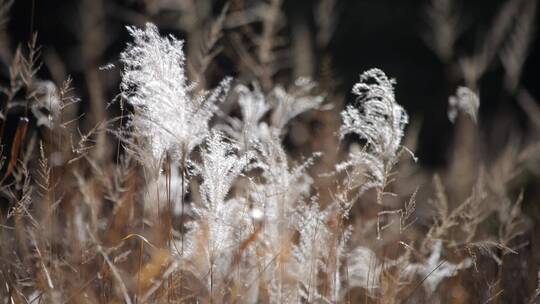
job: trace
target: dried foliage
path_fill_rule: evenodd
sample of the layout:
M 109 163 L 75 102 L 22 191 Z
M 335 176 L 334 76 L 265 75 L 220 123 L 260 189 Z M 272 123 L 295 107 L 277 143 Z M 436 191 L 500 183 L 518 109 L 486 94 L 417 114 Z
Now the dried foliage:
M 8 81 L 1 84 L 0 181 L 0 303 L 382 303 L 503 302 L 508 291 L 508 264 L 530 251 L 532 219 L 522 211 L 530 199 L 527 183 L 538 183 L 538 134 L 511 143 L 458 174 L 453 163 L 435 173 L 424 169 L 413 154 L 414 131 L 406 111 L 396 98 L 394 80 L 377 67 L 363 72 L 351 91 L 355 100 L 341 111 L 337 93 L 321 90 L 334 87 L 302 76 L 288 86 L 278 81 L 280 37 L 284 19 L 281 0 L 261 1 L 265 14 L 234 1 L 224 7 L 214 21 L 203 1 L 148 1 L 147 10 L 151 15 L 170 8 L 190 17 L 180 23 L 201 50 L 196 55 L 173 35 L 162 35 L 154 23 L 126 27 L 132 40 L 120 55 L 120 95 L 109 104 L 119 104 L 123 113 L 109 120 L 109 113 L 94 113 L 92 119 L 74 115 L 78 102 L 70 78 L 60 85 L 37 77 L 40 66 L 40 50 L 34 35 L 27 48 L 18 47 L 10 58 Z M 443 63 L 461 65 L 461 85 L 448 100 L 448 118 L 468 133 L 480 129 L 478 82 L 495 55 L 494 46 L 506 45 L 499 53 L 506 75 L 505 89 L 514 94 L 517 90 L 534 126 L 540 111 L 518 82 L 531 36 L 536 2 L 509 0 L 481 50 L 471 57 L 456 59 L 460 19 L 453 0 L 435 0 L 429 8 L 429 22 L 434 24 L 426 40 Z M 291 148 L 292 137 L 310 132 L 306 122 L 312 113 L 336 113 L 340 111 L 341 119 L 332 131 L 340 147 L 323 146 L 321 151 Z M 213 90 L 205 90 L 209 83 L 205 75 L 219 51 L 219 41 L 225 30 L 237 29 L 229 38 L 240 58 L 238 80 L 222 79 Z M 336 11 L 336 1 L 320 1 L 316 17 L 318 46 L 328 45 L 336 24 L 323 10 Z M 535 284 L 520 301 L 533 303 L 539 298 L 540 288 Z M 7 121 L 14 115 L 20 119 L 11 139 L 5 136 Z M 94 152 L 118 140 L 116 157 Z M 321 174 L 319 165 L 328 154 L 335 159 Z M 518 276 L 537 279 L 537 269 L 525 269 Z M 7 12 L 3 6 L 0 10 L 0 40 Z M 203 39 L 197 37 L 201 25 L 209 28 Z M 467 114 L 476 125 L 458 118 L 460 113 Z M 86 66 L 85 76 L 94 75 L 91 66 Z M 90 111 L 105 111 L 100 103 Z M 464 173 L 472 182 L 457 180 Z M 466 156 L 453 162 L 472 162 Z M 455 141 L 456 150 L 465 145 Z M 103 71 L 116 69 L 110 64 Z

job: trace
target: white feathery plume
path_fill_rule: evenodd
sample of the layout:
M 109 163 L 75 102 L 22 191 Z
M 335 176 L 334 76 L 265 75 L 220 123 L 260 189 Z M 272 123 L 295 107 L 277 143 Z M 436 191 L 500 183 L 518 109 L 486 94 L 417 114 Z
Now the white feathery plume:
M 357 95 L 356 106 L 350 105 L 341 113 L 343 122 L 339 132 L 342 140 L 347 134 L 355 134 L 365 141 L 365 147 L 359 151 L 350 152 L 350 158 L 347 162 L 338 164 L 336 168 L 338 172 L 353 168 L 363 167 L 358 173 L 366 178 L 360 188 L 361 193 L 370 188 L 383 186 L 385 176 L 396 161 L 398 153 L 401 147 L 401 141 L 404 134 L 404 129 L 408 121 L 408 116 L 404 109 L 395 101 L 394 90 L 393 86 L 395 82 L 387 77 L 384 72 L 378 69 L 371 69 L 360 75 L 360 82 L 354 85 L 352 92 Z
M 317 287 L 320 283 L 320 273 L 326 269 L 326 260 L 330 254 L 331 248 L 327 245 L 331 243 L 333 235 L 326 222 L 330 215 L 328 211 L 320 209 L 319 203 L 313 199 L 307 204 L 300 204 L 297 208 L 291 223 L 298 233 L 299 237 L 298 244 L 294 245 L 292 249 L 293 261 L 292 259 L 290 274 L 295 277 L 298 282 L 298 290 L 300 297 L 308 302 L 323 297 L 317 293 Z
M 228 124 L 225 124 L 218 126 L 222 129 L 230 136 L 237 141 L 243 151 L 246 151 L 250 149 L 262 138 L 266 136 L 268 127 L 266 123 L 262 122 L 263 117 L 271 108 L 260 88 L 255 82 L 252 90 L 248 87 L 244 85 L 239 85 L 234 89 L 238 94 L 238 104 L 240 108 L 242 119 L 228 117 Z
M 468 268 L 473 264 L 471 258 L 466 258 L 459 263 L 455 264 L 441 259 L 442 247 L 442 240 L 434 240 L 430 255 L 424 263 L 412 263 L 407 265 L 404 271 L 405 275 L 412 275 L 416 274 L 423 279 L 423 286 L 429 294 L 433 294 L 436 290 L 439 284 L 445 279 L 457 275 L 458 271 L 464 269 Z
M 375 295 L 375 290 L 380 287 L 380 278 L 384 269 L 381 262 L 373 251 L 366 247 L 359 246 L 348 252 L 347 267 L 349 278 L 349 287 L 361 287 L 366 289 L 371 296 Z
M 479 98 L 477 94 L 467 87 L 461 86 L 457 88 L 455 96 L 451 96 L 448 101 L 449 105 L 448 112 L 448 117 L 451 122 L 454 123 L 457 117 L 459 112 L 462 112 L 470 116 L 470 117 L 476 124 L 477 120 L 477 115 L 480 103 Z
M 200 144 L 209 133 L 208 123 L 217 109 L 216 103 L 222 99 L 229 87 L 230 79 L 223 80 L 219 86 L 211 92 L 193 93 L 193 85 L 189 84 L 185 74 L 185 57 L 182 48 L 184 42 L 172 36 L 163 37 L 159 35 L 157 27 L 151 23 L 147 23 L 144 29 L 133 27 L 128 27 L 128 31 L 135 40 L 121 54 L 121 60 L 124 64 L 121 86 L 123 97 L 134 107 L 135 111 L 131 118 L 131 126 L 136 134 L 141 134 L 155 159 L 159 160 L 167 153 L 176 158 L 186 157 L 196 146 Z
M 273 97 L 272 101 L 274 102 L 271 120 L 273 126 L 279 130 L 283 130 L 286 124 L 292 119 L 300 114 L 309 110 L 317 108 L 322 104 L 324 100 L 323 96 L 311 94 L 312 90 L 316 87 L 317 83 L 307 78 L 301 77 L 295 80 L 294 86 L 287 90 L 280 86 L 276 86 L 273 90 L 271 96 Z
M 252 227 L 252 219 L 244 199 L 239 198 L 225 199 L 236 179 L 241 173 L 246 163 L 244 159 L 236 154 L 238 147 L 224 138 L 222 134 L 212 131 L 206 142 L 206 147 L 202 149 L 202 164 L 198 170 L 203 180 L 200 190 L 202 200 L 201 204 L 193 207 L 193 212 L 196 219 L 188 224 L 189 230 L 186 235 L 185 244 L 186 253 L 184 257 L 190 261 L 186 267 L 197 276 L 208 279 L 207 287 L 213 286 L 211 280 L 220 281 L 227 276 L 234 252 L 232 248 L 241 241 L 240 236 Z M 212 279 L 206 276 L 209 272 L 213 272 Z

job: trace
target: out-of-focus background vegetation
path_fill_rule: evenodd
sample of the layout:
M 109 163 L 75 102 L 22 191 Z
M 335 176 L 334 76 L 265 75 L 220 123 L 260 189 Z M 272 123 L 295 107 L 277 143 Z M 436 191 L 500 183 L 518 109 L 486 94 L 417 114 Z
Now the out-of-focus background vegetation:
M 398 80 L 396 95 L 414 120 L 422 120 L 418 154 L 421 163 L 431 167 L 443 166 L 448 160 L 447 148 L 452 132 L 446 113 L 447 98 L 463 80 L 456 76 L 457 66 L 442 62 L 430 48 L 425 37 L 432 27 L 428 18 L 429 1 L 337 0 L 331 9 L 318 11 L 319 1 L 283 1 L 282 10 L 287 22 L 280 29 L 285 45 L 310 44 L 313 54 L 296 55 L 291 49 L 285 50 L 279 63 L 283 69 L 294 69 L 298 58 L 307 61 L 297 75 L 316 76 L 330 68 L 339 87 L 346 92 L 358 78 L 359 72 L 372 67 L 379 67 Z M 141 24 L 147 21 L 155 22 L 162 31 L 172 33 L 181 38 L 187 39 L 186 44 L 196 49 L 198 41 L 192 41 L 189 36 L 198 31 L 202 33 L 214 17 L 220 14 L 225 1 L 163 1 L 143 0 L 123 1 L 83 0 L 79 1 L 51 0 L 46 1 L 16 0 L 12 8 L 8 29 L 11 46 L 28 41 L 33 31 L 38 32 L 38 42 L 43 48 L 44 65 L 39 74 L 44 78 L 59 81 L 69 74 L 73 77 L 77 93 L 84 97 L 88 96 L 89 77 L 85 70 L 116 62 L 129 37 L 124 25 Z M 508 97 L 502 85 L 504 71 L 495 58 L 481 81 L 479 90 L 482 103 L 480 108 L 481 124 L 497 125 L 487 136 L 495 146 L 501 137 L 509 136 L 510 129 L 527 130 L 526 117 L 515 101 Z M 506 2 L 501 0 L 481 0 L 477 1 L 454 1 L 456 13 L 461 17 L 456 29 L 460 34 L 455 45 L 454 59 L 472 54 L 481 47 L 483 40 L 495 26 L 495 18 Z M 241 15 L 232 16 L 225 22 L 231 25 L 218 45 L 223 49 L 209 68 L 215 79 L 220 79 L 220 75 L 238 76 L 238 69 L 234 63 L 237 58 L 230 35 L 243 21 Z M 521 82 L 538 100 L 540 93 L 537 71 L 540 66 L 540 41 L 535 34 L 530 45 L 530 50 L 523 67 Z M 105 100 L 111 100 L 117 92 L 120 72 L 98 72 L 99 84 L 103 88 Z M 252 18 L 259 18 L 268 11 L 256 1 L 231 0 L 230 13 L 245 7 L 255 7 Z M 333 23 L 331 31 L 324 35 L 316 31 L 319 16 L 324 16 Z M 193 3 L 193 8 L 181 3 Z M 198 11 L 199 16 L 193 15 L 193 10 Z

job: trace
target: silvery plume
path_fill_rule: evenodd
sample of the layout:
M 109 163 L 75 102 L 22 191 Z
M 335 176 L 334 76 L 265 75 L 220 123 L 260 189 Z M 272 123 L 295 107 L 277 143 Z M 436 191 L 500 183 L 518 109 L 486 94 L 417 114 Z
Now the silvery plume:
M 461 86 L 457 88 L 455 96 L 450 96 L 448 102 L 449 106 L 448 111 L 448 117 L 451 122 L 454 123 L 460 111 L 470 116 L 471 119 L 476 123 L 477 119 L 477 115 L 480 103 L 478 95 L 473 91 L 466 87 Z
M 384 72 L 378 69 L 371 69 L 361 74 L 359 83 L 354 85 L 352 91 L 357 97 L 355 104 L 347 107 L 341 114 L 343 122 L 340 131 L 341 139 L 350 134 L 355 134 L 366 144 L 357 151 L 350 152 L 348 161 L 337 165 L 337 172 L 353 169 L 351 174 L 366 178 L 360 187 L 361 192 L 374 187 L 382 187 L 385 183 L 385 177 L 397 159 L 398 153 L 401 147 L 401 141 L 404 134 L 404 129 L 408 121 L 408 116 L 404 109 L 395 100 L 394 90 L 393 86 L 395 82 L 387 77 Z
M 154 160 L 160 160 L 167 152 L 174 158 L 179 159 L 184 158 L 209 135 L 209 121 L 217 110 L 217 104 L 228 90 L 230 79 L 223 80 L 217 88 L 209 92 L 204 91 L 195 93 L 193 84 L 189 84 L 185 74 L 185 58 L 183 50 L 183 41 L 179 40 L 172 36 L 160 36 L 157 27 L 148 22 L 144 28 L 128 27 L 128 31 L 134 40 L 121 54 L 121 60 L 124 65 L 121 85 L 122 95 L 134 108 L 134 113 L 131 117 L 130 125 L 133 129 L 133 133 L 141 136 L 145 144 L 151 151 Z

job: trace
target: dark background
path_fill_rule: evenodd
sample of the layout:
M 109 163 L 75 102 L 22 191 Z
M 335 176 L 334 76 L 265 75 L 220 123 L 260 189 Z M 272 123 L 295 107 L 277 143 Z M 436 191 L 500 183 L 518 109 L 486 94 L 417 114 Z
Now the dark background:
M 447 161 L 448 156 L 445 152 L 452 136 L 452 126 L 446 116 L 448 96 L 452 94 L 459 83 L 449 85 L 445 75 L 445 67 L 422 39 L 422 35 L 427 29 L 425 8 L 429 1 L 342 0 L 337 3 L 337 27 L 327 47 L 317 54 L 329 54 L 332 58 L 332 69 L 342 92 L 348 92 L 361 72 L 372 67 L 379 67 L 398 81 L 396 92 L 398 102 L 404 105 L 413 120 L 421 120 L 419 155 L 422 163 L 430 167 L 438 167 Z M 50 0 L 44 1 L 16 0 L 12 8 L 8 32 L 12 41 L 12 47 L 28 41 L 32 29 L 38 33 L 38 42 L 41 46 L 45 63 L 38 75 L 45 79 L 52 79 L 48 64 L 52 58 L 60 59 L 64 63 L 65 73 L 73 77 L 77 92 L 84 101 L 87 96 L 83 73 L 85 62 L 81 59 L 84 53 L 82 43 L 79 38 L 82 28 L 81 21 L 88 12 L 80 1 L 68 1 Z M 502 84 L 503 70 L 500 64 L 494 64 L 480 83 L 481 106 L 480 113 L 480 124 L 483 130 L 493 130 L 490 126 L 500 124 L 494 131 L 487 131 L 485 138 L 510 136 L 512 130 L 528 131 L 526 117 L 513 98 L 504 95 Z M 117 62 L 120 53 L 129 39 L 124 26 L 136 19 L 141 20 L 145 18 L 145 4 L 138 1 L 104 1 L 98 25 L 105 29 L 107 43 L 92 46 L 103 50 L 103 56 L 91 64 L 98 66 Z M 457 43 L 456 56 L 473 53 L 479 39 L 491 28 L 494 17 L 505 1 L 484 0 L 480 1 L 458 1 L 464 23 L 464 31 Z M 540 87 L 535 75 L 538 71 L 540 54 L 539 39 L 534 39 L 522 75 L 522 85 L 529 90 L 536 99 L 540 99 Z M 305 20 L 310 27 L 314 27 L 313 14 L 314 1 L 295 1 L 284 1 L 283 8 L 288 20 Z M 106 84 L 107 98 L 112 99 L 118 91 L 119 71 L 100 74 Z M 234 65 L 225 59 L 216 58 L 219 74 L 235 76 Z M 171 32 L 182 38 L 184 33 L 161 27 L 162 32 Z M 214 4 L 214 14 L 218 15 L 223 3 L 219 1 Z M 165 14 L 148 18 L 170 18 Z M 227 35 L 220 43 L 227 45 Z M 350 101 L 353 97 L 348 93 L 347 97 Z

